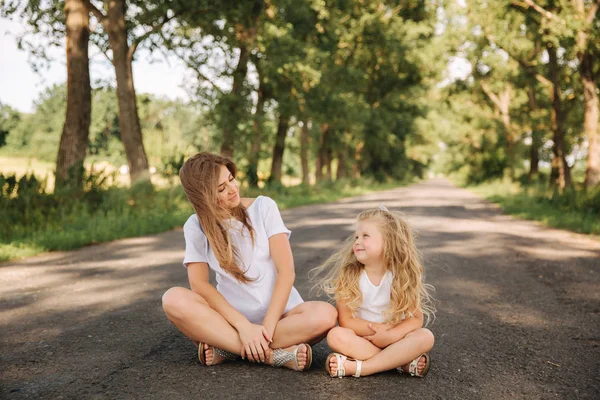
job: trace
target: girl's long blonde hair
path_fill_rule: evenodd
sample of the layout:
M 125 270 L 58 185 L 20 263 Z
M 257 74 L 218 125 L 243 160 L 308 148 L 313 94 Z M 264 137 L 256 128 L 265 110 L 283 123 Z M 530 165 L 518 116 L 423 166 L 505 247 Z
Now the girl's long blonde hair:
M 357 221 L 369 221 L 377 224 L 383 238 L 383 252 L 382 256 L 385 268 L 393 273 L 393 279 L 391 287 L 391 304 L 384 316 L 387 323 L 395 324 L 419 311 L 423 313 L 427 323 L 434 317 L 435 310 L 432 297 L 429 292 L 433 290 L 433 286 L 424 283 L 424 270 L 421 260 L 421 256 L 415 244 L 413 232 L 400 213 L 381 208 L 367 210 L 358 214 Z M 332 255 L 325 263 L 311 271 L 311 278 L 317 278 L 316 287 L 322 290 L 337 301 L 344 300 L 352 311 L 353 315 L 362 302 L 362 297 L 359 286 L 359 281 L 364 265 L 358 261 L 353 251 L 355 237 L 354 233 L 346 239 L 341 249 Z
M 222 269 L 231 275 L 240 282 L 247 283 L 251 281 L 239 265 L 240 259 L 239 252 L 232 243 L 226 224 L 226 220 L 232 217 L 240 220 L 250 233 L 254 243 L 254 232 L 245 207 L 240 203 L 238 207 L 230 210 L 220 206 L 217 202 L 217 187 L 221 166 L 225 166 L 235 178 L 237 171 L 237 166 L 232 160 L 226 157 L 206 152 L 201 152 L 191 157 L 185 162 L 180 171 L 180 180 L 189 201 L 192 205 L 198 218 L 199 222 Z

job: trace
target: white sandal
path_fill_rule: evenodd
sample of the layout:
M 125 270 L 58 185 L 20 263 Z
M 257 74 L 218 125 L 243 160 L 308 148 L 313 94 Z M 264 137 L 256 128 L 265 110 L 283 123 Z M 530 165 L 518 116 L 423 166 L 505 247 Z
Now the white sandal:
M 429 353 L 423 353 L 410 362 L 409 366 L 409 370 L 408 374 L 414 377 L 418 377 L 423 378 L 428 374 L 430 368 L 431 358 Z M 418 373 L 418 363 L 421 357 L 425 357 L 425 365 L 423 370 L 421 374 Z M 403 374 L 408 372 L 403 371 L 402 367 L 395 368 L 399 373 Z
M 345 376 L 345 369 L 344 364 L 345 360 L 354 361 L 357 363 L 356 371 L 353 377 L 360 377 L 362 368 L 362 360 L 358 360 L 350 359 L 346 356 L 340 353 L 333 352 L 335 353 L 330 353 L 327 357 L 325 366 L 326 370 L 331 377 L 337 377 L 341 378 Z M 337 367 L 335 375 L 331 375 L 330 362 L 331 356 L 336 356 Z

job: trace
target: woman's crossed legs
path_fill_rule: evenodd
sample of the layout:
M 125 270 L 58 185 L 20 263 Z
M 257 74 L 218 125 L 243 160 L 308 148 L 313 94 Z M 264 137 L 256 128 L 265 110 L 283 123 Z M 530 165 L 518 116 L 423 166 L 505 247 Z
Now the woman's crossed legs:
M 213 352 L 212 346 L 240 355 L 242 349 L 242 345 L 237 331 L 216 311 L 211 308 L 203 297 L 187 288 L 175 287 L 168 290 L 163 296 L 163 308 L 169 320 L 185 335 L 197 344 L 201 342 L 205 344 L 204 348 L 206 363 L 212 366 L 223 361 L 221 356 Z M 291 352 L 300 343 L 296 359 L 300 370 L 304 369 L 308 356 L 308 348 L 301 343 L 313 344 L 323 339 L 329 330 L 335 326 L 337 315 L 335 308 L 329 304 L 322 302 L 304 302 L 283 315 L 281 319 L 276 326 L 270 346 L 271 350 L 282 348 Z M 266 356 L 265 364 L 273 365 L 273 351 Z M 289 368 L 296 369 L 296 364 L 293 360 L 283 365 Z

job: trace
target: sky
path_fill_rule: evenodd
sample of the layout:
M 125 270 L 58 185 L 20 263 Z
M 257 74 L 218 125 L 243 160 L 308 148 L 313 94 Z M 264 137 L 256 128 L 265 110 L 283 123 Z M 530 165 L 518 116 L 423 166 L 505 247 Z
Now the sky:
M 53 85 L 62 83 L 66 81 L 66 70 L 64 48 L 57 48 L 50 53 L 55 60 L 51 65 L 50 69 L 44 70 L 39 73 L 34 72 L 28 61 L 28 52 L 17 48 L 15 35 L 22 31 L 21 24 L 4 19 L 0 19 L 0 102 L 8 105 L 22 112 L 33 112 L 34 106 L 34 101 L 44 89 Z M 187 101 L 188 97 L 181 83 L 190 76 L 181 62 L 176 59 L 150 63 L 150 56 L 142 50 L 136 53 L 137 58 L 133 65 L 134 81 L 137 93 L 150 93 L 172 99 L 179 98 Z M 90 73 L 91 81 L 110 79 L 114 82 L 114 72 L 111 66 L 103 55 L 99 54 L 93 57 L 90 67 Z M 164 60 L 164 57 L 157 56 L 152 59 Z M 94 51 L 90 47 L 90 56 Z
M 29 113 L 34 111 L 34 102 L 45 89 L 55 84 L 66 82 L 66 72 L 64 48 L 52 49 L 51 53 L 54 60 L 49 69 L 35 73 L 29 63 L 27 51 L 17 49 L 16 36 L 23 29 L 20 23 L 0 18 L 0 103 L 6 104 L 19 111 Z M 188 100 L 189 97 L 183 88 L 182 82 L 190 79 L 190 74 L 186 69 L 182 62 L 174 58 L 167 60 L 161 56 L 156 56 L 152 59 L 160 61 L 151 63 L 149 54 L 142 49 L 137 52 L 133 67 L 134 82 L 137 94 L 148 93 L 167 98 Z M 94 82 L 99 79 L 114 81 L 114 70 L 103 55 L 91 47 L 90 52 L 91 59 L 90 70 L 91 81 Z M 470 71 L 470 65 L 465 59 L 455 58 L 450 61 L 448 69 L 448 80 L 465 77 Z

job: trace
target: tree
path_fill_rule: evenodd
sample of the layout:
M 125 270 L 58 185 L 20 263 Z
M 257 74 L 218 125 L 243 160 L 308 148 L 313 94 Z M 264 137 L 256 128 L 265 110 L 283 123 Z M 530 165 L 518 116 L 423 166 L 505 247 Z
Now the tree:
M 0 148 L 6 145 L 7 137 L 10 133 L 12 131 L 17 127 L 21 120 L 21 116 L 19 112 L 15 110 L 11 107 L 0 102 Z
M 159 21 L 152 20 L 146 23 L 152 27 L 143 34 L 136 37 L 130 38 L 130 24 L 127 12 L 128 8 L 125 0 L 108 0 L 104 2 L 104 11 L 93 4 L 91 0 L 84 0 L 88 11 L 92 13 L 102 26 L 105 33 L 108 37 L 108 46 L 112 52 L 112 58 L 109 58 L 114 66 L 117 86 L 117 94 L 119 109 L 119 124 L 121 136 L 127 157 L 131 182 L 149 179 L 148 161 L 144 147 L 137 106 L 132 67 L 135 52 L 142 41 L 158 31 L 171 19 L 165 9 L 159 6 L 159 12 L 153 9 L 152 4 L 142 4 L 140 8 L 136 8 L 138 19 L 145 20 L 144 16 L 154 14 Z M 106 50 L 106 46 L 99 42 L 100 47 Z M 160 11 L 165 12 L 162 16 Z
M 91 116 L 91 91 L 89 69 L 88 47 L 89 33 L 89 15 L 82 0 L 66 0 L 64 9 L 66 30 L 67 76 L 67 106 L 64 126 L 60 141 L 56 165 L 56 178 L 55 187 L 59 189 L 66 186 L 81 188 L 84 168 L 83 164 L 86 154 Z

